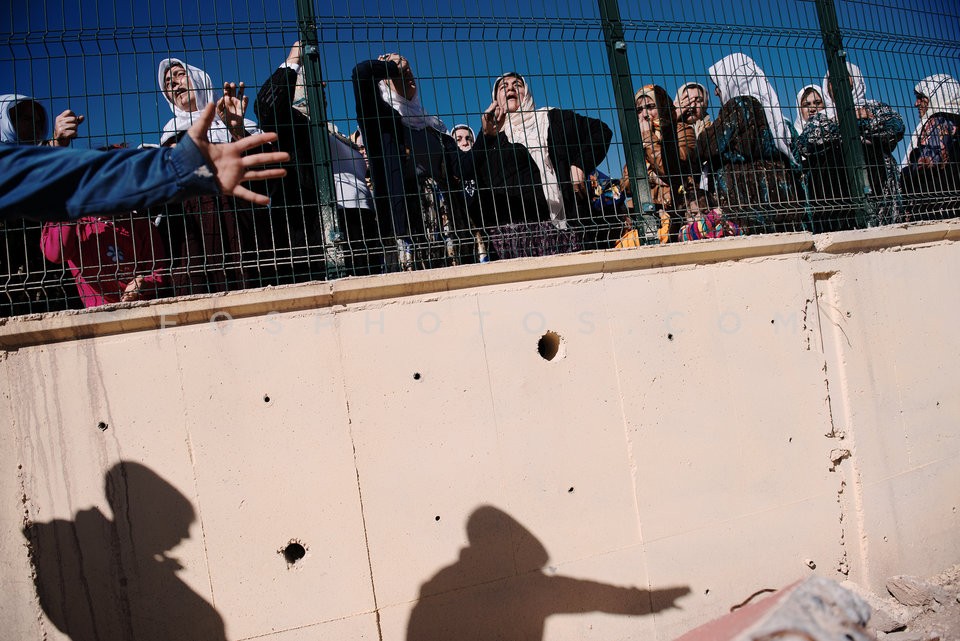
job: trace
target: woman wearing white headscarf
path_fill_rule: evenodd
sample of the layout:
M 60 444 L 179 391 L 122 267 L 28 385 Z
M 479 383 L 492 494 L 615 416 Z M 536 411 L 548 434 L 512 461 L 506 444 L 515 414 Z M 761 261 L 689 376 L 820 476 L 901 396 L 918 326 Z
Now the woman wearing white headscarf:
M 158 67 L 158 85 L 174 116 L 163 128 L 160 143 L 165 145 L 183 135 L 199 116 L 199 112 L 207 104 L 216 100 L 213 83 L 208 73 L 173 57 L 161 60 Z M 243 117 L 248 100 L 243 94 L 243 83 L 239 83 L 239 90 L 231 84 L 224 84 L 224 96 L 217 101 L 216 116 L 207 136 L 212 143 L 229 143 L 252 134 L 260 133 L 256 123 Z
M 252 254 L 259 249 L 254 226 L 255 216 L 250 205 L 224 195 L 208 195 L 184 201 L 176 207 L 167 206 L 158 220 L 172 262 L 171 279 L 174 295 L 184 295 L 238 290 L 249 286 L 273 283 L 251 282 L 253 272 L 241 267 L 246 258 L 271 258 Z M 255 123 L 243 117 L 248 103 L 243 84 L 224 83 L 222 96 L 217 100 L 211 78 L 202 70 L 173 57 L 161 60 L 158 67 L 158 82 L 161 92 L 175 116 L 165 124 L 160 143 L 165 146 L 175 145 L 200 115 L 200 111 L 209 103 L 216 102 L 215 116 L 207 137 L 214 144 L 229 143 L 260 132 Z
M 804 177 L 814 214 L 813 231 L 832 231 L 855 228 L 856 222 L 855 203 L 851 202 L 841 147 L 841 136 L 834 99 L 835 90 L 827 73 L 823 82 L 825 109 L 811 117 L 795 143 L 798 156 L 803 159 Z M 847 62 L 851 93 L 865 159 L 871 193 L 871 217 L 866 221 L 869 226 L 897 222 L 900 218 L 900 194 L 899 167 L 891 155 L 904 134 L 904 124 L 900 115 L 885 103 L 867 99 L 865 82 L 860 69 L 854 64 Z
M 77 137 L 79 125 L 84 121 L 84 116 L 67 109 L 57 116 L 54 125 L 54 136 L 47 140 L 49 121 L 46 110 L 39 102 L 28 96 L 17 94 L 0 95 L 0 142 L 12 144 L 43 145 L 58 147 L 66 147 Z
M 36 224 L 22 221 L 9 221 L 0 225 L 0 235 L 5 238 L 4 248 L 0 248 L 0 277 L 4 278 L 6 297 L 11 304 L 10 310 L 13 315 L 41 311 L 53 311 L 65 308 L 66 292 L 61 288 L 48 294 L 46 281 L 50 281 L 40 249 L 41 228 Z M 53 138 L 48 139 L 50 122 L 45 108 L 37 101 L 31 97 L 19 94 L 0 95 L 0 143 L 12 145 L 67 147 L 77 135 L 79 125 L 85 119 L 68 109 L 59 115 L 55 122 Z
M 677 120 L 693 127 L 695 134 L 698 138 L 711 123 L 707 110 L 709 104 L 709 94 L 705 86 L 697 82 L 686 82 L 678 88 L 673 102 L 676 109 Z
M 960 211 L 960 83 L 947 74 L 935 74 L 922 79 L 915 87 L 916 101 L 920 119 L 902 163 L 902 174 L 905 193 L 909 195 L 911 214 L 916 217 L 953 217 Z
M 536 107 L 532 93 L 525 79 L 519 73 L 509 72 L 495 80 L 492 92 L 493 101 L 482 116 L 482 134 L 472 149 L 480 197 L 481 223 L 486 228 L 497 258 L 556 254 L 580 250 L 580 231 L 576 226 L 581 204 L 586 202 L 586 179 L 605 157 L 612 135 L 610 128 L 599 120 L 582 116 L 570 110 Z
M 796 138 L 802 132 L 810 118 L 817 113 L 824 110 L 826 105 L 819 85 L 810 84 L 803 87 L 797 94 L 797 117 L 794 122 L 794 132 Z
M 799 170 L 790 148 L 791 136 L 788 124 L 781 112 L 777 94 L 758 65 L 745 54 L 737 52 L 722 59 L 709 68 L 709 74 L 716 87 L 716 94 L 723 102 L 719 115 L 698 140 L 699 158 L 706 162 L 710 180 L 710 191 L 715 193 L 724 212 L 746 233 L 766 231 L 783 231 L 803 228 L 804 204 L 799 183 Z

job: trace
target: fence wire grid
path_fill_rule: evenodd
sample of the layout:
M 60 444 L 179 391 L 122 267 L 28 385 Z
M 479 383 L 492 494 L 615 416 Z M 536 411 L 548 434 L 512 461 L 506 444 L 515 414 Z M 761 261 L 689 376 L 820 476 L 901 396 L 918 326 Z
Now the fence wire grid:
M 958 216 L 960 203 L 960 5 L 922 0 L 798 0 L 786 2 L 743 1 L 739 10 L 713 0 L 645 7 L 642 3 L 510 1 L 464 3 L 291 0 L 232 2 L 47 0 L 12 6 L 0 19 L 0 139 L 4 143 L 99 149 L 176 144 L 206 102 L 219 104 L 211 142 L 225 143 L 261 130 L 278 133 L 277 147 L 292 154 L 286 178 L 252 186 L 271 197 L 271 206 L 258 207 L 223 196 L 192 198 L 148 211 L 114 212 L 62 223 L 0 222 L 0 315 L 7 316 L 307 281 L 564 253 L 783 231 L 821 232 Z

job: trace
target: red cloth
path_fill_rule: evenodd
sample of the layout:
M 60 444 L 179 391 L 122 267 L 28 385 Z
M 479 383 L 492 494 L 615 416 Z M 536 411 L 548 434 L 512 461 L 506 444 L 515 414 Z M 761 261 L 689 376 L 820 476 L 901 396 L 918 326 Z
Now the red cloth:
M 166 262 L 166 256 L 160 235 L 147 219 L 124 216 L 113 218 L 85 217 L 71 223 L 46 223 L 41 234 L 41 249 L 45 257 L 52 262 L 67 265 L 75 279 L 79 295 L 85 307 L 93 307 L 120 301 L 125 289 L 135 276 L 143 276 L 143 281 L 140 290 L 140 299 L 155 299 L 165 278 L 162 270 Z

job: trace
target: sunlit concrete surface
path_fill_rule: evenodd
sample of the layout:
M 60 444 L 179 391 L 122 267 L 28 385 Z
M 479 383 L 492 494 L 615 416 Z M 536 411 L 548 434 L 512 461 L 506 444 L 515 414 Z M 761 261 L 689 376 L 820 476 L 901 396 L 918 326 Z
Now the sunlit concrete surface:
M 485 264 L 7 320 L 0 327 L 2 515 L 0 629 L 2 639 L 77 639 L 97 629 L 103 638 L 245 640 L 494 638 L 505 631 L 523 640 L 672 639 L 764 591 L 816 574 L 880 589 L 891 574 L 932 574 L 960 560 L 960 334 L 954 329 L 960 312 L 960 224 L 948 222 L 839 233 L 773 235 Z

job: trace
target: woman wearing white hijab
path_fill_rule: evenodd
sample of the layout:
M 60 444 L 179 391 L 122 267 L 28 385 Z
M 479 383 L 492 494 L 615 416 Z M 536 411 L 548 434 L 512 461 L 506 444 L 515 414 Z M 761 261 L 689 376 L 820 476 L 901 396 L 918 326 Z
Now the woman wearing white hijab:
M 781 112 L 777 94 L 758 65 L 743 53 L 737 52 L 722 59 L 709 68 L 709 74 L 716 87 L 716 94 L 723 102 L 719 115 L 697 141 L 699 158 L 707 163 L 710 191 L 715 193 L 724 212 L 746 233 L 766 231 L 785 231 L 803 228 L 804 205 L 799 184 L 799 168 L 792 155 L 790 127 Z
M 803 159 L 804 177 L 814 216 L 812 231 L 837 231 L 856 227 L 855 201 L 851 201 L 841 149 L 841 134 L 834 101 L 835 89 L 827 73 L 823 82 L 824 110 L 811 116 L 795 144 L 798 156 Z M 885 103 L 867 99 L 864 77 L 859 67 L 847 61 L 851 93 L 866 165 L 871 193 L 871 216 L 867 221 L 868 226 L 897 222 L 901 217 L 899 167 L 891 155 L 904 134 L 904 124 L 900 115 Z
M 46 110 L 39 102 L 28 96 L 17 94 L 0 95 L 0 142 L 12 144 L 44 145 L 58 147 L 66 147 L 77 137 L 79 125 L 84 121 L 84 116 L 67 109 L 57 116 L 54 125 L 54 136 L 47 140 L 49 121 Z
M 498 77 L 492 89 L 492 102 L 482 117 L 482 134 L 473 149 L 480 199 L 481 223 L 487 229 L 497 258 L 545 255 L 576 251 L 580 248 L 580 232 L 569 224 L 577 219 L 581 203 L 586 201 L 586 176 L 592 173 L 605 156 L 612 136 L 610 128 L 599 120 L 582 116 L 572 111 L 552 108 L 536 108 L 532 93 L 525 79 L 519 73 L 511 72 Z
M 797 94 L 797 117 L 794 122 L 794 133 L 798 136 L 802 132 L 810 118 L 817 113 L 824 110 L 826 105 L 819 85 L 810 84 L 803 87 Z
M 960 83 L 947 74 L 935 74 L 925 78 L 915 85 L 916 105 L 921 119 L 912 137 L 910 145 L 902 160 L 904 190 L 910 197 L 912 214 L 916 216 L 931 217 L 955 216 L 960 210 Z
M 198 118 L 203 107 L 215 100 L 214 88 L 210 76 L 202 70 L 173 57 L 161 60 L 158 67 L 158 85 L 174 116 L 163 128 L 160 143 L 166 145 L 183 135 Z M 211 143 L 224 143 L 236 141 L 248 135 L 260 133 L 256 123 L 243 117 L 248 100 L 243 94 L 244 86 L 240 82 L 239 89 L 231 83 L 225 83 L 223 97 L 217 100 L 216 115 L 208 134 Z
M 695 135 L 699 137 L 711 122 L 707 109 L 709 105 L 709 94 L 705 86 L 697 82 L 686 82 L 678 88 L 674 100 L 674 104 L 678 121 L 693 126 Z
M 57 291 L 50 287 L 51 291 L 48 299 L 47 285 L 42 282 L 45 278 L 50 281 L 40 249 L 41 230 L 38 225 L 16 221 L 0 223 L 0 233 L 5 239 L 5 248 L 0 250 L 0 273 L 6 277 L 4 287 L 12 315 L 40 311 L 53 311 L 64 308 L 67 295 L 63 289 Z M 54 138 L 48 139 L 50 121 L 45 108 L 32 97 L 18 94 L 0 95 L 0 143 L 11 145 L 67 147 L 76 136 L 79 124 L 83 122 L 83 116 L 78 116 L 71 110 L 64 111 L 56 120 Z
M 255 226 L 256 217 L 249 205 L 224 195 L 207 195 L 183 201 L 177 208 L 166 207 L 164 215 L 158 218 L 172 264 L 172 281 L 174 295 L 232 291 L 255 285 L 251 281 L 252 271 L 238 267 L 254 250 L 258 259 L 271 257 L 260 255 Z M 162 146 L 175 145 L 197 119 L 206 105 L 216 102 L 215 116 L 207 135 L 212 144 L 230 143 L 250 135 L 261 133 L 254 122 L 243 117 L 249 100 L 243 94 L 244 86 L 224 83 L 222 98 L 216 99 L 211 78 L 202 70 L 173 57 L 162 59 L 157 70 L 159 87 L 174 116 L 164 127 L 161 137 Z

